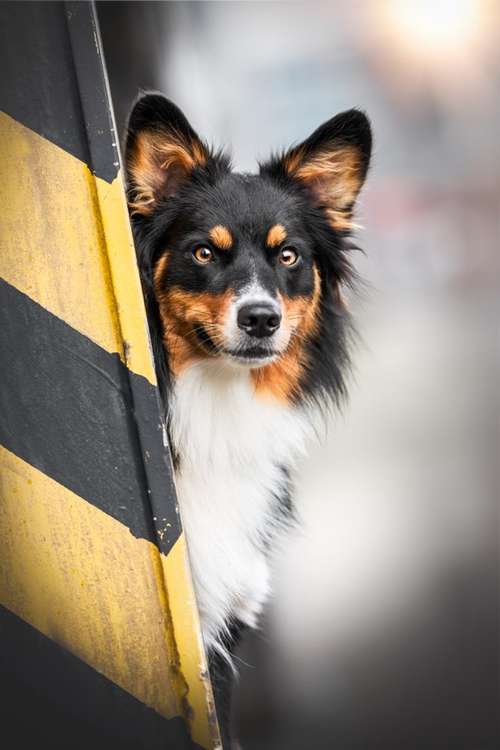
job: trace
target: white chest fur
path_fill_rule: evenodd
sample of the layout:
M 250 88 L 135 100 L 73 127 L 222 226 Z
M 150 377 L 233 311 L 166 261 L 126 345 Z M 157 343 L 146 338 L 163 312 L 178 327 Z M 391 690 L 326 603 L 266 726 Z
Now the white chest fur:
M 269 592 L 269 578 L 263 540 L 272 535 L 279 523 L 279 516 L 276 512 L 276 494 L 283 486 L 282 466 L 290 467 L 303 448 L 308 429 L 306 420 L 300 412 L 269 397 L 256 397 L 248 370 L 209 361 L 190 366 L 177 380 L 172 401 L 172 438 L 181 459 L 176 482 L 187 540 L 205 643 L 207 647 L 219 648 L 223 645 L 225 625 L 234 616 L 253 627 Z

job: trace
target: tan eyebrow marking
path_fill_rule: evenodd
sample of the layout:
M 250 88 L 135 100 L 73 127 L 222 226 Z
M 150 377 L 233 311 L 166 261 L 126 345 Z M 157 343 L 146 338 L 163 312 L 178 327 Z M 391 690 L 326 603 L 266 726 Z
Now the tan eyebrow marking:
M 286 239 L 287 235 L 286 229 L 282 224 L 277 224 L 272 226 L 269 230 L 267 235 L 266 242 L 267 246 L 271 248 L 275 247 L 282 243 Z
M 230 250 L 233 244 L 233 239 L 231 233 L 228 228 L 222 225 L 215 225 L 209 232 L 208 236 L 215 246 L 222 250 Z

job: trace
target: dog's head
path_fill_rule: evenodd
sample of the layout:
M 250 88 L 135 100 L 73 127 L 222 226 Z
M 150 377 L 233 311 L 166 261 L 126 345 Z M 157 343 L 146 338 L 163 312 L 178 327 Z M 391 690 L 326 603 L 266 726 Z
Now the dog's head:
M 276 377 L 276 363 L 285 363 L 293 392 L 310 366 L 310 349 L 321 335 L 326 309 L 341 308 L 339 287 L 349 279 L 349 267 L 344 240 L 351 228 L 353 207 L 367 171 L 371 147 L 370 127 L 366 116 L 355 109 L 338 115 L 317 129 L 307 140 L 261 166 L 259 175 L 234 174 L 224 153 L 214 153 L 196 134 L 180 110 L 163 96 L 148 94 L 137 102 L 130 117 L 126 153 L 129 204 L 140 256 L 142 272 L 168 352 L 170 370 L 175 374 L 202 358 L 216 358 L 230 366 L 253 368 L 255 378 Z

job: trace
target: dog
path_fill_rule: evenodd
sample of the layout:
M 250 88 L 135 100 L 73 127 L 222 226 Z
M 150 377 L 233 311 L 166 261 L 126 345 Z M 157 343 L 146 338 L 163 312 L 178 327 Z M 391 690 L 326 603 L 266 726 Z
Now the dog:
M 354 205 L 369 168 L 372 140 L 370 122 L 364 113 L 354 108 L 328 120 L 303 142 L 259 165 L 259 174 L 234 174 L 228 156 L 202 142 L 178 107 L 158 93 L 141 95 L 130 113 L 125 150 L 128 201 L 173 460 L 177 492 L 186 535 L 204 642 L 207 650 L 225 749 L 232 746 L 229 725 L 232 655 L 242 629 L 255 628 L 270 592 L 269 557 L 273 546 L 293 517 L 293 477 L 298 458 L 306 450 L 315 415 L 342 401 L 346 394 L 351 320 L 341 291 L 356 278 L 351 262 Z

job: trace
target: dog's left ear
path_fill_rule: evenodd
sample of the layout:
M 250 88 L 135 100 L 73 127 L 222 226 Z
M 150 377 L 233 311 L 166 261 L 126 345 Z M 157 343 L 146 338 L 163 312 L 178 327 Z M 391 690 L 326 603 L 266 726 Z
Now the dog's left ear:
M 175 195 L 196 169 L 205 167 L 210 157 L 209 149 L 200 139 L 178 107 L 160 94 L 146 94 L 137 101 L 131 113 L 128 124 L 125 161 L 126 165 L 129 207 L 132 213 L 150 216 L 162 200 Z
M 352 227 L 352 215 L 355 202 L 366 176 L 370 160 L 372 140 L 370 123 L 365 114 L 355 108 L 337 115 L 322 125 L 305 141 L 282 155 L 261 166 L 261 173 L 281 180 L 293 180 L 307 187 L 315 204 L 324 210 L 328 220 L 334 229 L 347 233 Z

